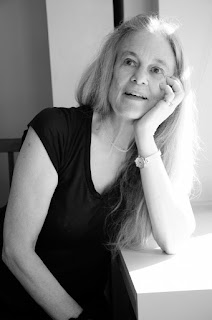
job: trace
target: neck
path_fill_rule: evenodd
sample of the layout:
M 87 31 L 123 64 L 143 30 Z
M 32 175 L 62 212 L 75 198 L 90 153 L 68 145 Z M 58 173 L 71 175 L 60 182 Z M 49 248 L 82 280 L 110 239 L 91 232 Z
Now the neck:
M 111 127 L 113 130 L 115 140 L 120 140 L 125 141 L 129 144 L 131 143 L 134 138 L 134 129 L 133 122 L 125 119 L 121 117 L 113 116 L 108 119 L 111 124 Z
M 108 138 L 108 141 L 115 149 L 120 148 L 120 152 L 123 148 L 123 150 L 128 150 L 132 144 L 134 140 L 134 129 L 133 122 L 125 119 L 116 115 L 112 114 L 104 120 L 103 120 L 101 129 L 103 134 Z

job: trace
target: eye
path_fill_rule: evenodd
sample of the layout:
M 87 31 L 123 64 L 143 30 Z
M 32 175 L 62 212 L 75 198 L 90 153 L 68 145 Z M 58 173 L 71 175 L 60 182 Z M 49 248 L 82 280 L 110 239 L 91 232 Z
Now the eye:
M 124 59 L 124 65 L 129 66 L 136 66 L 136 62 L 132 59 L 131 58 L 128 58 Z
M 164 75 L 164 72 L 162 68 L 154 66 L 154 67 L 151 68 L 151 72 L 156 75 Z

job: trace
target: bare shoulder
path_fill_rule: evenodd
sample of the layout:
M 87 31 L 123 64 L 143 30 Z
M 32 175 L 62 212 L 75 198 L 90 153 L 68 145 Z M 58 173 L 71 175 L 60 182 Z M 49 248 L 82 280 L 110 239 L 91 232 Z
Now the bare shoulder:
M 30 128 L 24 142 L 17 159 L 14 172 L 6 213 L 4 227 L 4 242 L 15 254 L 23 251 L 30 247 L 34 247 L 47 214 L 50 202 L 58 182 L 58 178 L 57 173 L 43 145 L 38 136 L 32 128 Z

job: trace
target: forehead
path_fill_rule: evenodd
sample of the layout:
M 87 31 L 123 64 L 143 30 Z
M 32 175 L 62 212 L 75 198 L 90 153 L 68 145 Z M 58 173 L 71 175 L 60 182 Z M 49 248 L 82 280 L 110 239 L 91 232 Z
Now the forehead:
M 136 32 L 128 36 L 122 43 L 118 51 L 118 56 L 121 56 L 127 52 L 131 52 L 135 54 L 138 58 L 150 63 L 156 60 L 160 60 L 165 62 L 165 64 L 169 67 L 170 71 L 173 71 L 176 63 L 173 51 L 170 44 L 166 38 L 162 35 L 158 33 L 151 33 L 145 30 L 141 30 L 143 31 Z

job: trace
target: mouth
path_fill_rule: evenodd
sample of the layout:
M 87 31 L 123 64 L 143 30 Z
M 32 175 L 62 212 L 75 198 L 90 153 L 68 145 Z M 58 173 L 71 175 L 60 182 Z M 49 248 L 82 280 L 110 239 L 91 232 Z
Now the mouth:
M 137 92 L 125 92 L 125 95 L 129 96 L 128 97 L 137 99 L 142 100 L 148 100 L 148 98 L 144 95 Z

